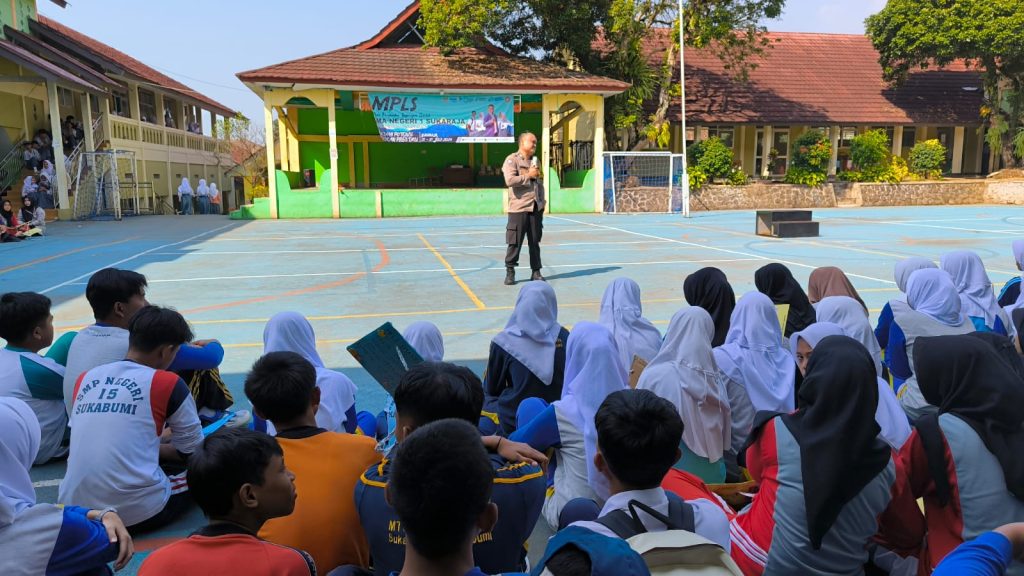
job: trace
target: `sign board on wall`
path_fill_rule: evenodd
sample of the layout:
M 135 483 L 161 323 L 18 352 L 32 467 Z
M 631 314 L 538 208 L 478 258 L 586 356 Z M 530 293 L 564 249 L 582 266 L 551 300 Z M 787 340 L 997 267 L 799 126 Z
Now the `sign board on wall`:
M 515 141 L 514 115 L 515 99 L 512 95 L 438 95 L 396 93 L 369 93 L 368 97 L 381 137 L 385 142 L 442 143 L 510 143 Z

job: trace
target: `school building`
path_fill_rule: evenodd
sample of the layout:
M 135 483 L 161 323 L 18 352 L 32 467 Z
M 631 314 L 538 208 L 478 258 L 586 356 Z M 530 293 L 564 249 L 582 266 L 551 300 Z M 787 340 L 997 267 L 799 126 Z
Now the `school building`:
M 232 214 L 235 218 L 365 217 L 459 214 L 502 214 L 506 189 L 500 171 L 505 157 L 516 150 L 515 136 L 527 130 L 535 133 L 551 212 L 595 212 L 602 206 L 602 165 L 605 98 L 629 87 L 623 82 L 511 55 L 487 43 L 444 56 L 436 49 L 423 47 L 418 0 L 407 7 L 377 34 L 358 45 L 237 74 L 240 80 L 264 100 L 267 135 L 276 127 L 277 141 L 266 149 L 268 166 L 277 166 L 276 177 L 269 179 L 269 195 Z M 471 138 L 475 120 L 493 117 L 488 107 L 507 105 L 507 119 L 488 136 Z M 424 110 L 427 103 L 438 112 L 427 137 L 399 126 Z M 453 122 L 445 113 L 473 99 L 481 102 L 480 110 Z M 396 125 L 382 132 L 380 126 L 385 116 L 394 117 Z M 464 137 L 443 137 L 458 132 Z
M 134 153 L 134 162 L 119 162 L 118 167 L 122 198 L 136 190 L 147 203 L 139 208 L 166 213 L 173 211 L 176 188 L 184 176 L 195 182 L 201 178 L 217 183 L 223 194 L 225 205 L 234 208 L 238 203 L 232 194 L 233 180 L 224 175 L 232 166 L 228 142 L 214 135 L 212 128 L 221 118 L 232 118 L 236 112 L 128 55 L 38 13 L 36 0 L 14 0 L 0 2 L 0 71 L 0 187 L 13 186 L 14 200 L 20 199 L 20 186 L 28 172 L 22 168 L 22 142 L 31 141 L 39 129 L 49 130 L 55 142 L 56 196 L 60 218 L 70 218 L 81 153 L 102 150 L 122 150 Z M 81 123 L 85 138 L 66 154 L 61 144 L 62 122 L 69 115 Z M 51 0 L 55 5 L 66 7 L 64 0 Z
M 749 60 L 754 65 L 745 81 L 737 79 L 714 53 L 714 48 L 685 50 L 686 82 L 687 144 L 716 135 L 733 148 L 736 160 L 750 176 L 780 179 L 785 175 L 794 140 L 812 127 L 822 130 L 831 137 L 833 153 L 830 174 L 850 167 L 849 154 L 852 137 L 872 128 L 887 131 L 894 155 L 906 157 L 915 143 L 938 138 L 947 148 L 947 172 L 954 175 L 980 175 L 999 169 L 999 154 L 991 154 L 984 140 L 981 114 L 984 92 L 981 73 L 959 61 L 940 69 L 914 70 L 903 84 L 894 87 L 884 81 L 878 53 L 865 35 L 770 32 L 764 53 Z M 645 51 L 652 66 L 661 66 L 671 33 L 662 29 L 646 40 Z M 670 108 L 669 119 L 674 125 L 672 150 L 683 151 L 678 95 Z M 596 49 L 607 49 L 598 41 Z M 674 75 L 678 82 L 678 60 Z

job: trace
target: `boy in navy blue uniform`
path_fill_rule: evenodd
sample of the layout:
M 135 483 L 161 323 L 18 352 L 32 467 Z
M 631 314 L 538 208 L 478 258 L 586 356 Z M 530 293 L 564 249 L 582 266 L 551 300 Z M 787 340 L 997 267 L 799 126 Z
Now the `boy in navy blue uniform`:
M 544 498 L 545 482 L 543 472 L 536 462 L 545 459 L 529 447 L 491 436 L 482 438 L 484 447 L 501 454 L 488 454 L 494 475 L 492 502 L 501 510 L 493 530 L 483 532 L 476 537 L 473 550 L 476 565 L 489 574 L 524 571 L 525 545 L 539 517 Z M 482 384 L 473 372 L 466 368 L 446 363 L 423 363 L 409 370 L 402 379 L 394 393 L 396 408 L 396 437 L 399 444 L 417 428 L 442 419 L 455 418 L 477 426 L 484 398 Z M 391 454 L 380 463 L 366 470 L 356 487 L 355 498 L 362 526 L 370 546 L 375 575 L 386 575 L 401 569 L 405 559 L 405 531 L 396 511 L 385 500 L 385 491 L 391 472 Z M 511 464 L 506 457 L 527 461 Z

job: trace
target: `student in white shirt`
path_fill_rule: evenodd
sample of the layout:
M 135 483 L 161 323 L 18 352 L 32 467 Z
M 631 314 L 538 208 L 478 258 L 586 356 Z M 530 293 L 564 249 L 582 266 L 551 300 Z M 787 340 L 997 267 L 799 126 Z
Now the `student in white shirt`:
M 174 360 L 179 348 L 193 338 L 191 330 L 181 314 L 169 309 L 148 305 L 137 312 L 130 322 L 128 359 L 93 368 L 78 378 L 74 392 L 75 398 L 71 418 L 73 447 L 59 492 L 59 503 L 74 503 L 95 509 L 115 508 L 133 533 L 145 532 L 164 526 L 186 510 L 190 501 L 184 470 L 187 458 L 203 441 L 203 431 L 188 385 L 175 374 L 166 370 Z M 170 429 L 169 442 L 161 442 L 166 428 Z
M 669 529 L 662 521 L 644 512 L 643 506 L 663 515 L 670 514 L 670 498 L 679 499 L 661 488 L 662 480 L 679 458 L 684 425 L 675 406 L 648 390 L 623 390 L 609 394 L 595 415 L 598 451 L 593 464 L 607 480 L 612 493 L 598 515 L 599 519 L 620 510 L 629 514 L 632 503 L 640 522 L 650 533 Z M 703 498 L 682 503 L 691 507 L 695 533 L 723 547 L 726 552 L 730 550 L 729 524 L 724 512 L 715 504 Z M 598 521 L 579 521 L 572 524 L 614 538 L 616 533 Z M 699 421 L 690 425 L 700 426 Z

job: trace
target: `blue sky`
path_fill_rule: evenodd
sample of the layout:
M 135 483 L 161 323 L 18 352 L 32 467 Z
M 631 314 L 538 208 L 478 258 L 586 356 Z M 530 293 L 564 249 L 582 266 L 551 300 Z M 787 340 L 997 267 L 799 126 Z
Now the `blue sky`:
M 292 4 L 266 1 L 232 0 L 82 0 L 62 9 L 45 0 L 39 0 L 40 12 L 128 54 L 251 118 L 262 118 L 262 105 L 259 99 L 236 79 L 235 73 L 354 44 L 373 35 L 408 4 L 410 0 L 377 0 L 367 3 L 350 0 L 315 0 Z M 863 33 L 863 19 L 884 7 L 885 0 L 789 0 L 782 19 L 766 23 L 770 30 Z M 287 32 L 265 37 L 266 30 L 283 30 Z

